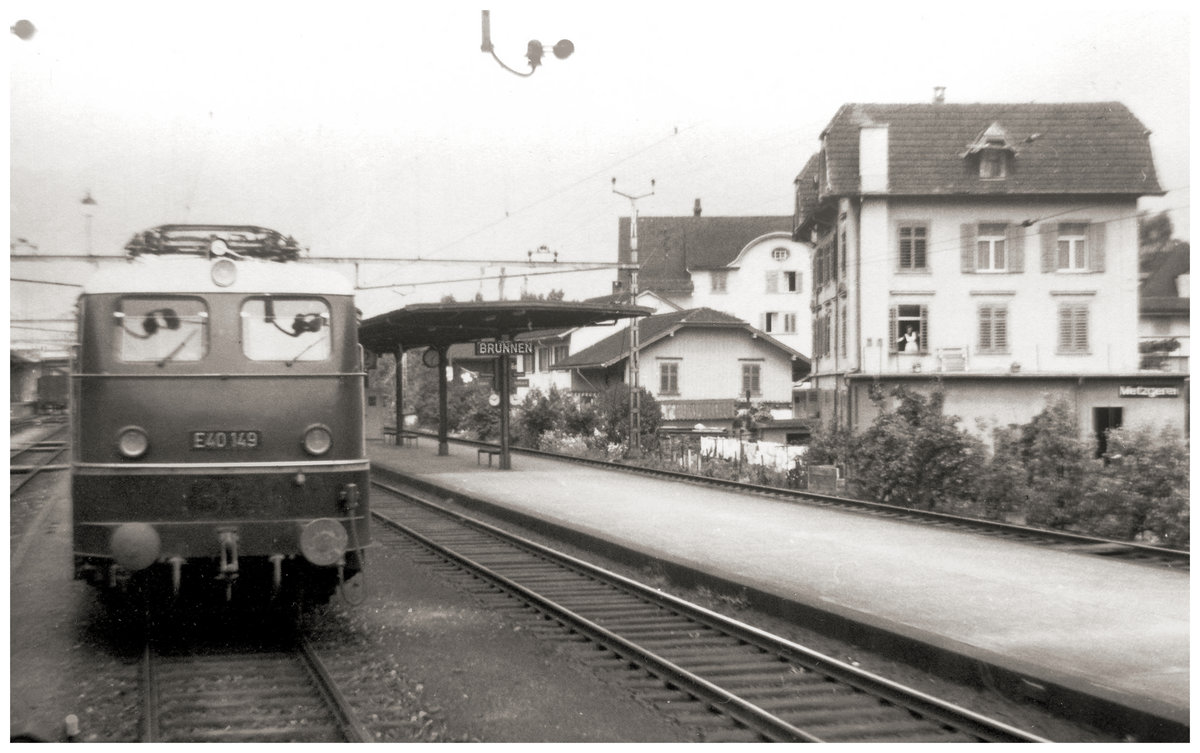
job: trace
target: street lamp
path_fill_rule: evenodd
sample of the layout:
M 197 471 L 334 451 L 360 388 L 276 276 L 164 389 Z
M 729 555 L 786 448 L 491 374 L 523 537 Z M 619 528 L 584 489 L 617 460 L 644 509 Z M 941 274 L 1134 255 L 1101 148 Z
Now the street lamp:
M 541 65 L 543 56 L 549 48 L 557 58 L 564 60 L 574 52 L 574 45 L 570 40 L 562 39 L 552 47 L 548 48 L 536 39 L 528 41 L 525 58 L 529 61 L 530 71 L 525 73 L 513 69 L 500 60 L 496 54 L 490 38 L 490 11 L 482 10 L 482 36 L 481 51 L 491 53 L 496 62 L 506 70 L 519 76 L 526 77 L 532 76 L 536 71 L 537 67 Z
M 85 220 L 86 254 L 90 256 L 92 253 L 92 243 L 91 222 L 94 210 L 93 207 L 97 206 L 97 202 L 91 197 L 89 190 L 81 201 Z
M 9 30 L 21 40 L 26 41 L 32 38 L 36 32 L 36 28 L 32 22 L 23 19 L 16 22 Z

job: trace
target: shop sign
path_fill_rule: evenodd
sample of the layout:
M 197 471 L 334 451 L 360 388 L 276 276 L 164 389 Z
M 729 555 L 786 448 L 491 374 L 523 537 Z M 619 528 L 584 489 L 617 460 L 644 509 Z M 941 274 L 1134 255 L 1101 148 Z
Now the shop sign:
M 1124 385 L 1119 385 L 1118 390 L 1119 397 L 1144 398 L 1153 398 L 1164 397 L 1175 398 L 1179 397 L 1179 388 L 1171 386 Z

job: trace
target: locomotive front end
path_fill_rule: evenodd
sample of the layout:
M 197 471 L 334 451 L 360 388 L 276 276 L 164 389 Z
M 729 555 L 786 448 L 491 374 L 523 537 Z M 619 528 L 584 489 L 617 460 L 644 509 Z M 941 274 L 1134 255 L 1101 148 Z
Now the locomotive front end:
M 137 237 L 131 248 L 143 249 L 126 269 L 93 279 L 81 296 L 79 373 L 75 375 L 76 417 L 72 484 L 76 577 L 109 588 L 134 580 L 182 594 L 192 589 L 317 602 L 362 569 L 369 538 L 367 492 L 369 475 L 362 421 L 363 378 L 356 335 L 357 318 L 349 283 L 284 259 L 253 257 L 267 239 L 280 247 L 279 235 L 259 228 L 168 226 Z M 170 244 L 204 251 L 181 253 Z

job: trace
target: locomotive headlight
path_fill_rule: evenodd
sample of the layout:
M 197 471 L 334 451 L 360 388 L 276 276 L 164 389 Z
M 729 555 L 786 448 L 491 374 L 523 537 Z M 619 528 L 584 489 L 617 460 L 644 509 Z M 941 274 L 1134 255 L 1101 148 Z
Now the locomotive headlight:
M 318 424 L 309 427 L 305 432 L 303 443 L 304 449 L 310 454 L 316 456 L 322 455 L 328 452 L 332 445 L 332 435 L 330 431 L 327 427 Z
M 147 452 L 149 444 L 148 436 L 144 430 L 134 425 L 120 430 L 117 439 L 117 447 L 120 454 L 129 459 L 139 458 Z
M 213 263 L 211 270 L 211 278 L 214 284 L 221 287 L 227 287 L 231 285 L 236 281 L 237 275 L 237 268 L 233 261 L 227 258 L 222 258 Z

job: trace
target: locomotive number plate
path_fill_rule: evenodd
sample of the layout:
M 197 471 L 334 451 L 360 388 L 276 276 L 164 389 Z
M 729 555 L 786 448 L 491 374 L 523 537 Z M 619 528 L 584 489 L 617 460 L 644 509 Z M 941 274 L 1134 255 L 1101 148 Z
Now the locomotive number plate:
M 238 430 L 234 431 L 194 431 L 190 433 L 190 445 L 192 450 L 252 450 L 258 448 L 261 442 L 261 433 L 256 430 Z

